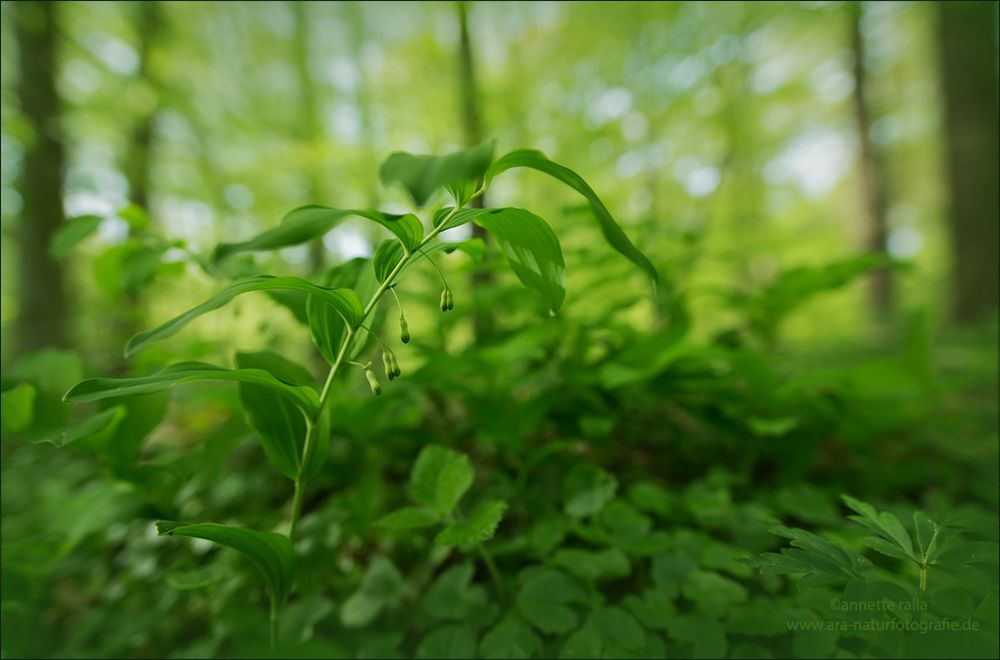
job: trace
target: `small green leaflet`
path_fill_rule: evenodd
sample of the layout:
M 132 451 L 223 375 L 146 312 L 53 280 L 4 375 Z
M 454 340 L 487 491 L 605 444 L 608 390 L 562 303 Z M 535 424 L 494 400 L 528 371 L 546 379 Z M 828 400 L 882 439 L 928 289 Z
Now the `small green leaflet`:
M 355 327 L 362 322 L 363 308 L 360 300 L 355 292 L 349 289 L 328 289 L 317 285 L 298 277 L 278 277 L 266 275 L 257 275 L 238 280 L 199 305 L 155 328 L 134 335 L 126 345 L 125 356 L 129 357 L 147 344 L 170 337 L 199 316 L 224 306 L 236 297 L 247 292 L 278 289 L 286 289 L 303 291 L 321 299 L 342 316 L 346 323 Z
M 379 177 L 383 184 L 388 186 L 394 183 L 401 183 L 412 197 L 417 206 L 423 206 L 438 189 L 450 188 L 460 196 L 459 202 L 465 203 L 472 192 L 468 182 L 474 182 L 484 175 L 489 167 L 493 157 L 495 142 L 491 140 L 475 147 L 442 156 L 426 155 L 415 155 L 404 152 L 397 152 L 390 155 L 379 168 Z
M 428 506 L 440 516 L 448 515 L 473 483 L 473 471 L 467 456 L 448 448 L 438 445 L 427 445 L 420 453 L 411 473 L 410 484 L 410 496 L 415 502 Z
M 524 583 L 517 597 L 517 605 L 522 615 L 533 625 L 544 633 L 557 634 L 564 634 L 575 628 L 578 622 L 578 616 L 570 606 L 575 603 L 583 603 L 586 598 L 584 593 L 570 577 L 560 571 L 548 568 L 540 568 Z
M 52 238 L 49 245 L 49 255 L 54 259 L 62 259 L 71 253 L 74 248 L 97 230 L 104 219 L 102 216 L 89 214 L 75 217 L 68 220 L 64 225 L 59 228 Z
M 404 507 L 385 516 L 376 521 L 376 525 L 387 529 L 398 530 L 404 530 L 422 528 L 434 525 L 440 521 L 440 517 L 431 509 L 424 507 Z
M 312 388 L 291 385 L 260 369 L 230 369 L 206 363 L 189 361 L 170 365 L 151 375 L 128 378 L 101 378 L 87 379 L 73 386 L 62 398 L 68 403 L 80 403 L 121 396 L 144 394 L 165 390 L 178 383 L 203 380 L 229 380 L 257 384 L 268 388 L 289 398 L 307 414 L 315 416 L 319 409 L 319 397 Z
M 166 521 L 159 521 L 157 525 L 158 534 L 162 536 L 185 536 L 207 540 L 236 550 L 248 558 L 263 574 L 272 598 L 279 608 L 283 605 L 289 592 L 293 574 L 294 558 L 291 542 L 283 535 L 271 532 L 261 532 L 246 528 L 232 527 L 212 523 L 190 524 Z
M 438 534 L 435 540 L 439 545 L 456 545 L 463 549 L 468 549 L 476 544 L 493 538 L 497 528 L 507 508 L 506 502 L 500 501 L 489 501 L 481 504 L 475 508 L 466 520 L 454 522 L 449 525 Z
M 575 190 L 586 198 L 606 240 L 612 247 L 646 272 L 654 288 L 658 285 L 659 277 L 656 269 L 645 255 L 636 248 L 615 220 L 598 196 L 582 177 L 572 170 L 550 160 L 538 150 L 522 149 L 513 151 L 496 160 L 489 168 L 484 177 L 486 187 L 498 175 L 512 168 L 523 167 L 534 169 L 550 175 Z
M 216 261 L 241 252 L 275 250 L 308 242 L 325 234 L 345 217 L 355 216 L 367 219 L 382 225 L 395 235 L 409 250 L 419 245 L 423 235 L 423 228 L 419 219 L 413 214 L 390 214 L 372 210 L 338 209 L 317 205 L 307 205 L 293 210 L 286 215 L 277 227 L 270 229 L 247 241 L 236 243 L 222 243 L 217 246 L 214 256 Z

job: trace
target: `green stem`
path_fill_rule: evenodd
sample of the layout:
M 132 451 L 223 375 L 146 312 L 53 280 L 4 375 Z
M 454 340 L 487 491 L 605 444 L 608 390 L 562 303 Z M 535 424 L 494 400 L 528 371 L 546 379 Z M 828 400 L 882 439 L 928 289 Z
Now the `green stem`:
M 498 595 L 501 601 L 505 600 L 506 596 L 506 592 L 501 575 L 493 559 L 491 554 L 482 543 L 477 543 L 476 546 L 486 568 L 491 577 Z
M 276 604 L 273 594 L 270 599 L 269 635 L 269 647 L 272 652 L 275 650 L 275 647 L 278 640 L 278 625 L 279 619 L 278 617 Z
M 356 328 L 349 326 L 336 358 L 329 371 L 320 395 L 319 405 L 315 417 L 307 420 L 307 431 L 303 449 L 303 459 L 294 482 L 294 491 L 288 537 L 293 541 L 300 513 L 305 486 L 303 472 L 311 453 L 315 435 L 314 429 L 329 397 L 332 384 L 348 352 L 351 342 L 355 336 Z M 405 250 L 403 256 L 372 296 L 365 307 L 358 326 L 362 325 L 385 293 L 393 285 L 393 281 L 413 256 L 414 251 Z M 462 206 L 455 206 L 439 225 L 430 231 L 421 242 L 416 251 L 419 251 L 439 234 L 456 213 L 460 210 Z M 481 195 L 483 191 L 479 190 L 469 201 Z

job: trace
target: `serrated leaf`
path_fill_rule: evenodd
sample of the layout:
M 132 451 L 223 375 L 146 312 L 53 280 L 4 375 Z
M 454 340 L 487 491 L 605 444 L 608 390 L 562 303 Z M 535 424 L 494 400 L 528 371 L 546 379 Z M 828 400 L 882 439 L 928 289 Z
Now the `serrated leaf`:
M 80 403 L 121 396 L 144 394 L 162 391 L 179 383 L 206 380 L 224 380 L 250 383 L 266 387 L 292 400 L 306 413 L 315 416 L 319 407 L 319 397 L 312 388 L 293 386 L 278 379 L 269 373 L 258 369 L 229 369 L 205 363 L 189 361 L 170 365 L 151 375 L 127 378 L 97 378 L 83 380 L 72 387 L 62 398 L 68 403 Z
M 441 545 L 456 545 L 464 549 L 468 548 L 478 543 L 492 539 L 507 507 L 506 501 L 489 501 L 481 504 L 475 508 L 466 520 L 452 523 L 439 533 L 434 541 Z
M 449 568 L 436 578 L 433 583 L 425 592 L 420 600 L 420 608 L 435 620 L 451 620 L 464 621 L 473 611 L 486 605 L 487 601 L 486 591 L 483 587 L 472 584 L 474 569 L 472 563 L 463 563 Z
M 247 241 L 236 243 L 222 243 L 217 246 L 213 257 L 217 261 L 241 252 L 274 250 L 306 243 L 325 234 L 344 218 L 354 216 L 370 220 L 385 227 L 411 250 L 419 244 L 423 236 L 423 227 L 418 218 L 412 214 L 397 215 L 368 210 L 348 209 L 344 210 L 317 205 L 307 205 L 293 210 L 286 215 L 278 226 L 266 231 Z
M 465 182 L 475 181 L 484 175 L 492 160 L 495 142 L 491 140 L 475 147 L 442 156 L 428 155 L 415 155 L 404 152 L 392 153 L 379 168 L 379 177 L 383 184 L 388 186 L 394 183 L 401 183 L 418 206 L 423 206 L 438 189 L 450 187 L 458 193 L 460 188 L 465 189 Z
M 515 615 L 511 615 L 485 634 L 479 645 L 480 657 L 499 660 L 504 659 L 527 658 L 540 655 L 542 651 L 542 642 L 532 629 Z
M 886 534 L 912 559 L 917 560 L 913 552 L 913 547 L 911 539 L 908 533 L 897 517 L 892 513 L 883 511 L 879 515 L 879 520 Z
M 496 160 L 489 168 L 485 176 L 485 186 L 489 185 L 493 178 L 505 171 L 513 168 L 524 167 L 534 169 L 550 175 L 576 191 L 586 198 L 606 240 L 614 249 L 645 271 L 655 289 L 659 281 L 659 276 L 655 268 L 646 256 L 635 247 L 597 195 L 581 176 L 574 171 L 550 160 L 541 151 L 526 149 L 513 151 Z
M 379 556 L 373 559 L 366 571 L 358 590 L 345 601 L 340 612 L 341 623 L 347 627 L 362 627 L 371 622 L 385 606 L 396 605 L 403 595 L 403 578 L 393 563 L 387 558 Z
M 586 550 L 578 548 L 562 548 L 557 551 L 551 560 L 553 564 L 571 573 L 589 581 L 620 578 L 628 575 L 630 571 L 630 565 L 626 555 L 616 548 L 599 551 Z
M 535 572 L 522 586 L 518 594 L 517 603 L 519 610 L 528 621 L 542 632 L 556 634 L 563 634 L 574 628 L 578 621 L 577 613 L 568 605 L 585 601 L 584 593 L 569 577 L 560 571 L 546 568 Z
M 147 344 L 164 339 L 173 335 L 199 316 L 222 307 L 238 296 L 248 292 L 279 289 L 286 289 L 303 291 L 321 299 L 333 308 L 352 328 L 362 323 L 363 307 L 356 293 L 349 289 L 328 289 L 317 285 L 298 277 L 278 277 L 266 275 L 257 275 L 238 280 L 195 307 L 153 329 L 138 333 L 131 338 L 126 345 L 125 356 L 129 357 Z
M 381 518 L 375 522 L 375 525 L 389 529 L 396 530 L 404 530 L 422 528 L 434 525 L 440 521 L 439 517 L 435 512 L 428 508 L 422 507 L 406 507 L 393 512 Z
M 897 545 L 880 537 L 867 537 L 862 541 L 864 545 L 886 556 L 907 560 L 912 560 L 911 556 Z
M 447 624 L 434 629 L 422 639 L 417 648 L 415 657 L 419 659 L 448 660 L 466 659 L 475 657 L 476 647 L 476 637 L 462 625 L 456 624 Z
M 588 623 L 567 637 L 559 652 L 559 658 L 566 659 L 578 659 L 601 658 L 604 649 L 602 632 L 593 624 Z
M 618 486 L 617 479 L 609 473 L 595 466 L 587 464 L 582 464 L 572 470 L 566 478 L 563 485 L 565 503 L 564 507 L 567 514 L 576 518 L 597 514 L 613 499 Z
M 427 445 L 421 452 L 413 468 L 409 485 L 411 498 L 416 502 L 430 507 L 441 516 L 449 514 L 471 485 L 473 480 L 473 471 L 468 459 L 465 455 L 451 449 L 438 445 Z
M 914 511 L 912 515 L 915 532 L 915 537 L 919 551 L 922 557 L 926 557 L 929 551 L 931 539 L 935 536 L 936 525 L 922 511 Z
M 280 607 L 284 604 L 290 589 L 293 572 L 294 558 L 291 543 L 285 535 L 269 532 L 261 532 L 247 528 L 233 527 L 209 523 L 188 524 L 161 520 L 157 525 L 158 535 L 183 536 L 207 540 L 236 550 L 245 556 L 262 572 L 274 602 Z

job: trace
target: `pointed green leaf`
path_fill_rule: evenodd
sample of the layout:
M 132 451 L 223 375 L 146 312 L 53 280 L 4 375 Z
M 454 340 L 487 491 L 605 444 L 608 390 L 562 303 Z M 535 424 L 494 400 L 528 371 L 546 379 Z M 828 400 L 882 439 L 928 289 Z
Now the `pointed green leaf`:
M 543 219 L 528 211 L 516 208 L 487 209 L 473 218 L 474 222 L 488 230 L 498 241 L 515 273 L 525 286 L 538 292 L 544 297 L 552 312 L 558 311 L 565 297 L 563 279 L 565 267 L 560 244 L 554 232 Z
M 930 546 L 930 542 L 934 535 L 936 527 L 935 523 L 928 518 L 922 511 L 915 511 L 912 515 L 915 531 L 915 537 L 919 551 L 922 557 L 926 557 Z
M 525 167 L 537 170 L 552 176 L 575 190 L 586 198 L 606 240 L 613 248 L 645 271 L 655 288 L 658 283 L 659 277 L 655 268 L 646 256 L 635 247 L 597 195 L 584 179 L 572 170 L 550 160 L 538 150 L 523 149 L 510 152 L 497 160 L 490 166 L 485 176 L 486 187 L 498 175 L 512 168 Z
M 404 255 L 403 249 L 399 242 L 394 240 L 386 240 L 379 244 L 372 259 L 372 264 L 374 275 L 379 283 L 383 283 L 390 275 Z
M 318 396 L 312 388 L 289 385 L 265 371 L 257 369 L 230 369 L 200 362 L 181 362 L 168 366 L 152 375 L 127 378 L 100 378 L 88 379 L 74 385 L 62 398 L 68 403 L 80 403 L 113 397 L 143 394 L 162 391 L 178 383 L 205 380 L 227 380 L 257 384 L 266 387 L 291 399 L 307 414 L 314 415 L 318 412 L 319 403 Z
M 428 508 L 422 507 L 406 507 L 388 514 L 376 521 L 375 525 L 389 529 L 398 530 L 403 530 L 421 528 L 431 526 L 439 522 L 439 517 L 435 512 Z
M 258 432 L 263 450 L 269 461 L 279 472 L 292 479 L 298 476 L 307 423 L 300 408 L 289 397 L 278 394 L 273 388 L 242 381 L 239 385 L 240 399 L 248 424 Z M 308 386 L 312 381 L 311 375 L 302 367 L 273 352 L 264 351 L 260 352 L 236 352 L 235 363 L 238 369 L 254 369 L 268 372 L 283 382 L 293 386 Z
M 309 295 L 306 302 L 306 315 L 311 338 L 314 344 L 323 356 L 331 363 L 335 361 L 346 335 L 347 327 L 343 317 L 319 296 Z M 329 269 L 324 276 L 323 285 L 332 289 L 350 289 L 356 292 L 360 299 L 369 299 L 378 286 L 368 266 L 368 259 L 356 258 Z M 364 349 L 368 336 L 368 330 L 358 327 L 346 358 L 351 359 Z M 389 242 L 399 245 L 399 241 L 391 240 Z
M 864 545 L 875 550 L 884 555 L 895 558 L 907 560 L 911 560 L 912 557 L 897 545 L 880 537 L 867 537 L 862 541 Z
M 251 239 L 240 243 L 221 243 L 217 247 L 213 258 L 217 261 L 241 252 L 274 250 L 305 243 L 324 235 L 345 217 L 354 216 L 364 218 L 380 224 L 391 232 L 411 250 L 419 244 L 423 236 L 423 228 L 419 219 L 412 214 L 397 215 L 370 210 L 338 209 L 317 205 L 307 205 L 293 210 L 286 215 L 278 226 L 266 231 Z
M 454 545 L 467 549 L 478 543 L 492 539 L 507 507 L 506 501 L 488 501 L 476 507 L 466 520 L 452 523 L 437 535 L 435 542 L 441 545 Z
M 96 231 L 104 220 L 102 216 L 89 214 L 72 218 L 59 228 L 52 238 L 49 247 L 49 255 L 54 259 L 61 259 L 65 257 L 80 243 Z
M 271 595 L 280 608 L 288 595 L 292 579 L 294 558 L 291 543 L 285 535 L 269 532 L 261 532 L 246 528 L 232 527 L 211 523 L 189 524 L 165 521 L 161 521 L 156 523 L 159 535 L 184 536 L 207 540 L 236 550 L 248 558 L 263 574 Z
M 881 512 L 879 516 L 879 520 L 886 534 L 888 534 L 890 539 L 896 543 L 911 559 L 918 560 L 913 553 L 913 548 L 912 541 L 908 533 L 897 517 L 893 514 L 889 512 Z
M 485 174 L 492 160 L 495 143 L 491 140 L 475 147 L 442 156 L 426 155 L 415 155 L 404 152 L 398 152 L 391 154 L 379 169 L 379 178 L 386 187 L 397 182 L 403 185 L 418 206 L 423 206 L 438 189 L 451 187 L 463 203 L 471 193 L 466 182 L 475 181 Z
M 202 303 L 154 329 L 138 333 L 129 340 L 125 352 L 127 358 L 147 344 L 172 336 L 197 317 L 224 306 L 236 297 L 247 292 L 280 289 L 299 290 L 313 295 L 321 299 L 329 305 L 349 324 L 356 327 L 362 322 L 363 307 L 357 294 L 349 289 L 327 289 L 297 277 L 277 277 L 266 275 L 260 275 L 244 278 L 233 283 Z
M 70 425 L 65 428 L 47 432 L 37 437 L 33 437 L 29 440 L 35 444 L 45 443 L 52 444 L 60 448 L 81 440 L 106 432 L 112 432 L 126 416 L 125 406 L 118 405 L 98 413 L 79 423 Z

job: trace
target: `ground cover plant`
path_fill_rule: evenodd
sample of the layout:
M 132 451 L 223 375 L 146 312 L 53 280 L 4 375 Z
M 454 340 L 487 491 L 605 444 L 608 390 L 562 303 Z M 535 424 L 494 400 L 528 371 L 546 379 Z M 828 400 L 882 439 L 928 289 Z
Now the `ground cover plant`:
M 0 234 L 0 658 L 996 658 L 999 647 L 997 350 L 996 3 L 522 3 L 406 2 L 49 3 L 26 0 L 2 4 Z

